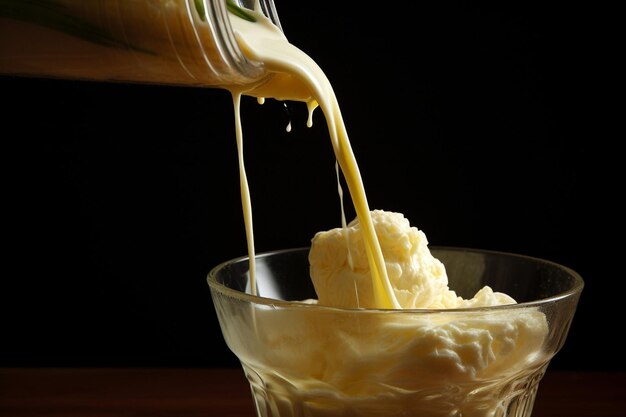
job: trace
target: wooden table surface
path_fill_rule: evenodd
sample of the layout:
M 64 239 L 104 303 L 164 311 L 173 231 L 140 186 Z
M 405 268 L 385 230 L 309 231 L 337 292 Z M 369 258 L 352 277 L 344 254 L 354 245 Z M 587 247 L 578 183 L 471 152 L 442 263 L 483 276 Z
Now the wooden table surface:
M 0 416 L 5 417 L 62 417 L 144 417 L 206 417 L 210 416 L 231 417 L 254 417 L 251 395 L 242 370 L 238 368 L 177 369 L 162 368 L 0 368 Z M 626 417 L 626 372 L 605 373 L 599 372 L 577 372 L 549 371 L 541 382 L 533 417 Z

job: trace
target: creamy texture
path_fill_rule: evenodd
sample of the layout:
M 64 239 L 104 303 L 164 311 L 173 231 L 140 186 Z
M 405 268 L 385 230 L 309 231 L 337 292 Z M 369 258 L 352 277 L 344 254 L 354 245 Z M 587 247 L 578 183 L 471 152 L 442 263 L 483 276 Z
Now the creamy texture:
M 402 214 L 375 210 L 372 214 L 372 218 L 385 261 L 388 277 L 396 298 L 402 309 L 430 309 L 483 307 L 508 304 L 514 304 L 515 300 L 505 294 L 494 292 L 487 286 L 482 289 L 471 299 L 465 300 L 448 288 L 448 279 L 444 265 L 430 253 L 427 239 L 424 233 L 411 225 Z M 312 279 L 321 305 L 348 308 L 377 308 L 370 277 L 370 270 L 365 253 L 360 222 L 356 219 L 346 227 L 318 233 L 313 239 L 309 259 Z
M 273 416 L 346 416 L 485 417 L 500 416 L 508 401 L 546 365 L 547 361 L 541 350 L 547 327 L 545 315 L 535 309 L 489 310 L 474 309 L 460 313 L 444 309 L 438 314 L 422 315 L 403 310 L 385 311 L 305 308 L 258 308 L 252 313 L 259 333 L 241 334 L 242 329 L 250 328 L 250 316 L 240 317 L 241 323 L 233 326 L 234 335 L 228 335 L 230 341 L 239 340 L 240 344 L 232 345 L 244 365 L 258 402 L 267 405 Z

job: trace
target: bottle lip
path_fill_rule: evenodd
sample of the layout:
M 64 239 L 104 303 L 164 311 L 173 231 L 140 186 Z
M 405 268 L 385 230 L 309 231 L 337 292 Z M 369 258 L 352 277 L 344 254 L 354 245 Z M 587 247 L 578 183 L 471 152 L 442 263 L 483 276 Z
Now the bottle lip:
M 264 69 L 263 63 L 249 59 L 243 53 L 236 39 L 231 23 L 225 0 L 206 1 L 207 17 L 210 21 L 214 32 L 213 35 L 220 50 L 222 57 L 228 65 L 235 69 L 237 73 L 248 79 L 260 79 L 267 75 Z M 253 9 L 258 2 L 261 12 L 267 17 L 282 31 L 282 27 L 273 0 L 234 0 L 239 6 L 250 9 Z
M 261 10 L 284 34 L 284 31 L 280 22 L 278 14 L 273 0 L 259 0 Z M 254 3 L 254 0 L 252 2 L 248 1 L 242 0 L 241 3 Z

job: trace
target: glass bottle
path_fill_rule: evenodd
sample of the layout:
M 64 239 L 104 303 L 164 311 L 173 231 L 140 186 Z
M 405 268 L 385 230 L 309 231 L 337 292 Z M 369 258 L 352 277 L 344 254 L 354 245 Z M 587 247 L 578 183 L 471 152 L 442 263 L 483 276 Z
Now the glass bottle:
M 228 17 L 229 11 L 240 11 L 244 8 L 253 9 L 255 5 L 280 28 L 280 23 L 272 0 L 0 0 L 0 74 L 52 78 L 58 78 L 213 87 L 254 84 L 268 76 L 261 63 L 246 58 L 238 46 Z

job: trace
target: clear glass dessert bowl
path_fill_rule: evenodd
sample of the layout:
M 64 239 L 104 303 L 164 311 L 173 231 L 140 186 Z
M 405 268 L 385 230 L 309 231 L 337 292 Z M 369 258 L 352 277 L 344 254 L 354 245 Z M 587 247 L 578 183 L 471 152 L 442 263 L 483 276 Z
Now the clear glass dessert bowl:
M 240 361 L 251 388 L 258 417 L 378 416 L 455 417 L 530 417 L 541 378 L 550 361 L 564 344 L 584 285 L 582 278 L 573 270 L 550 261 L 514 254 L 473 249 L 440 247 L 430 250 L 446 267 L 450 288 L 465 298 L 470 298 L 485 285 L 514 297 L 518 304 L 489 307 L 437 310 L 415 309 L 392 310 L 372 309 L 346 309 L 322 306 L 315 303 L 316 294 L 309 274 L 308 247 L 259 254 L 256 258 L 257 295 L 251 295 L 247 256 L 228 261 L 213 268 L 207 278 L 225 342 Z

